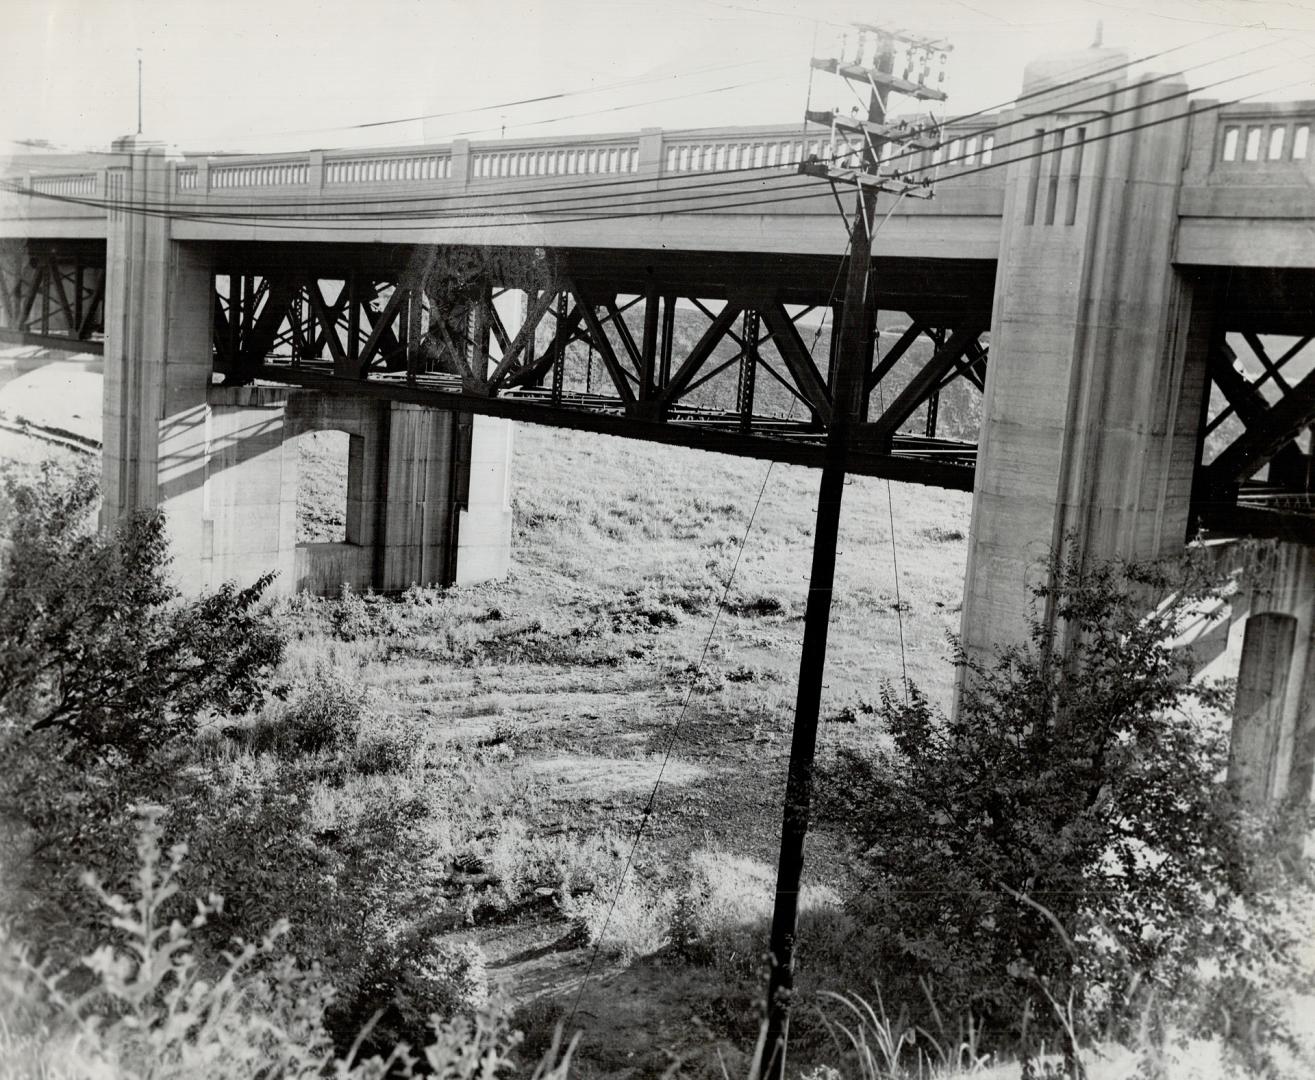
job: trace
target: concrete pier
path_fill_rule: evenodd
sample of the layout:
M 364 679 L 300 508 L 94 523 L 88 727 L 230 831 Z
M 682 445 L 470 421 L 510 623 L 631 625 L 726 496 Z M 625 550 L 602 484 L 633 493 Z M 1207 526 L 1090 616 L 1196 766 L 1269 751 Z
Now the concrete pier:
M 1235 601 L 1234 612 L 1245 617 L 1237 684 L 1229 776 L 1244 797 L 1255 802 L 1311 798 L 1315 766 L 1315 559 L 1309 549 L 1296 545 L 1271 542 L 1248 548 L 1241 595 Z
M 1033 586 L 1045 578 L 1050 551 L 1073 542 L 1087 558 L 1152 556 L 1181 548 L 1186 538 L 1210 307 L 1190 277 L 1172 266 L 1176 198 L 1187 136 L 1186 123 L 1164 123 L 1128 139 L 1092 140 L 1109 129 L 1108 113 L 1142 98 L 1152 102 L 1183 84 L 1171 79 L 1150 89 L 1127 90 L 1123 71 L 1097 82 L 1027 99 L 1021 108 L 1034 116 L 1034 149 L 1059 151 L 1009 166 L 970 538 L 962 633 L 970 650 L 980 651 L 1023 634 Z M 1075 70 L 1112 67 L 1127 60 L 1125 53 L 1110 49 L 1046 58 L 1027 66 L 1024 95 L 1071 78 Z M 1171 104 L 1148 104 L 1137 116 L 1149 120 L 1175 112 Z M 1104 92 L 1101 99 L 1070 108 L 1064 102 Z
M 103 515 L 110 522 L 137 508 L 160 508 L 166 516 L 176 582 L 191 593 L 232 579 L 244 584 L 276 570 L 276 591 L 336 594 L 343 585 L 393 592 L 414 584 L 472 583 L 505 574 L 510 560 L 510 422 L 373 399 L 293 389 L 216 385 L 212 372 L 216 260 L 211 244 L 172 240 L 169 219 L 153 214 L 116 212 L 108 225 L 107 251 Z M 296 544 L 297 438 L 305 432 L 340 430 L 350 435 L 346 536 L 342 544 Z M 115 145 L 132 163 L 116 179 L 133 203 L 158 206 L 169 202 L 169 158 L 161 145 L 130 137 Z

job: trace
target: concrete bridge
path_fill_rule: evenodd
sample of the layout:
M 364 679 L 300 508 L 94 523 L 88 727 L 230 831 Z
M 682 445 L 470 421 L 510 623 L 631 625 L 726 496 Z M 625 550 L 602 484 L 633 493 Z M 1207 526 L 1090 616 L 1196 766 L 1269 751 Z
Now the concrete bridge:
M 110 153 L 14 159 L 0 215 L 3 337 L 105 349 L 104 499 L 108 519 L 141 505 L 166 509 L 181 578 L 194 588 L 279 568 L 284 586 L 332 590 L 342 582 L 385 589 L 498 576 L 510 556 L 511 419 L 817 465 L 830 419 L 833 358 L 814 358 L 803 328 L 819 309 L 837 315 L 849 205 L 796 164 L 834 151 L 816 127 L 678 131 L 250 156 L 180 156 L 141 138 L 121 140 Z M 882 198 L 862 412 L 853 425 L 853 470 L 975 493 L 962 631 L 970 648 L 1018 634 L 1032 582 L 1052 547 L 1071 539 L 1090 557 L 1170 554 L 1193 537 L 1264 540 L 1266 575 L 1236 607 L 1242 644 L 1236 770 L 1265 797 L 1310 787 L 1315 674 L 1311 423 L 1315 422 L 1315 148 L 1315 102 L 1224 105 L 1189 99 L 1179 78 L 1131 77 L 1114 49 L 1033 62 L 1016 108 L 950 125 L 936 144 L 884 151 L 888 173 L 936 180 L 933 200 Z M 308 549 L 294 543 L 295 436 L 326 428 L 351 435 L 347 541 Z M 938 399 L 958 380 L 982 395 L 981 436 L 973 443 L 938 433 Z M 698 312 L 703 328 L 693 340 L 677 331 L 677 312 Z M 734 407 L 705 399 L 719 379 Z

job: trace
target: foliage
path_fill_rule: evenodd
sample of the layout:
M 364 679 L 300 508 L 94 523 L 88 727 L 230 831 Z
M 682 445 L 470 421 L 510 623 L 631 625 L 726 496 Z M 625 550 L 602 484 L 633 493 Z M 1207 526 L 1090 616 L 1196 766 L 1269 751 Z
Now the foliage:
M 287 699 L 249 725 L 227 727 L 224 734 L 254 754 L 271 754 L 290 761 L 309 754 L 350 752 L 356 748 L 370 717 L 369 703 L 363 688 L 338 670 L 318 663 L 311 678 L 295 681 L 287 692 Z
M 194 935 L 224 906 L 220 896 L 196 903 L 196 914 L 185 921 L 166 918 L 178 895 L 185 848 L 177 845 L 162 856 L 161 809 L 148 807 L 137 843 L 138 864 L 133 888 L 127 897 L 109 892 L 91 877 L 92 888 L 120 936 L 117 942 L 101 944 L 83 961 L 95 980 L 89 992 L 70 997 L 67 974 L 32 965 L 18 949 L 4 948 L 0 964 L 0 1080 L 30 1076 L 61 1077 L 114 1076 L 124 1080 L 182 1078 L 189 1080 L 247 1080 L 255 1076 L 278 1076 L 288 1080 L 335 1077 L 339 1080 L 376 1080 L 385 1076 L 435 1075 L 453 1080 L 500 1075 L 514 1066 L 519 1034 L 511 1030 L 503 1003 L 480 1001 L 473 1015 L 450 1020 L 433 1017 L 429 1032 L 414 1044 L 395 1043 L 364 1059 L 361 1052 L 368 1030 L 343 1057 L 335 1054 L 324 1019 L 334 999 L 317 970 L 276 955 L 275 942 L 288 928 L 280 921 L 260 943 L 240 945 L 215 977 L 208 977 L 194 956 Z M 572 1053 L 557 1038 L 532 1075 L 538 1080 L 562 1080 Z
M 0 866 L 0 916 L 14 933 L 38 948 L 42 958 L 64 968 L 111 933 L 105 909 L 81 884 L 82 874 L 90 872 L 112 889 L 125 889 L 131 881 L 135 807 L 142 802 L 172 803 L 185 798 L 196 779 L 185 769 L 185 757 L 177 747 L 164 747 L 129 766 L 99 757 L 77 762 L 68 758 L 66 734 L 56 729 L 28 732 L 12 729 L 0 731 Z
M 415 1044 L 422 1039 L 430 1017 L 470 1016 L 486 1006 L 490 997 L 484 955 L 476 944 L 442 942 L 423 923 L 378 942 L 367 953 L 350 996 L 328 1012 L 328 1023 L 343 1041 L 356 1038 L 355 1033 L 367 1024 L 371 1030 L 361 1044 L 367 1052 L 381 1053 L 399 1042 Z
M 676 905 L 676 895 L 673 891 L 650 885 L 631 876 L 615 885 L 607 886 L 571 905 L 571 913 L 583 928 L 590 945 L 596 946 L 601 954 L 628 963 L 636 958 L 651 955 L 668 944 Z
M 432 802 L 407 783 L 367 783 L 377 773 L 395 778 L 423 753 L 419 730 L 377 715 L 360 686 L 331 667 L 319 667 L 256 722 L 217 724 L 194 738 L 203 711 L 233 711 L 253 706 L 282 651 L 282 638 L 257 601 L 265 582 L 242 592 L 228 587 L 186 604 L 166 580 L 167 544 L 159 515 L 138 515 L 104 538 L 86 528 L 96 491 L 85 473 L 68 484 L 47 470 L 43 484 L 11 484 L 0 620 L 15 645 L 0 658 L 6 692 L 0 738 L 0 854 L 5 864 L 0 900 L 8 928 L 38 948 L 42 961 L 66 968 L 98 942 L 122 940 L 123 932 L 79 881 L 83 870 L 92 871 L 112 894 L 131 885 L 134 808 L 144 802 L 161 806 L 158 824 L 173 844 L 188 843 L 196 856 L 175 872 L 184 893 L 225 895 L 229 901 L 190 931 L 197 967 L 217 978 L 234 939 L 287 918 L 294 923 L 286 942 L 317 963 L 338 987 L 333 1035 L 349 1039 L 398 988 L 379 1000 L 383 974 L 403 972 L 419 991 L 411 1032 L 430 1012 L 472 1007 L 479 966 L 469 957 L 445 957 L 417 933 L 418 920 L 433 908 L 442 874 L 435 843 L 427 831 Z M 161 899 L 164 917 L 186 921 L 191 915 L 172 891 Z M 347 798 L 333 797 L 333 785 L 363 784 Z M 250 961 L 262 969 L 274 961 L 262 955 Z
M 1000 648 L 991 664 L 958 652 L 967 678 L 958 713 L 952 720 L 935 710 L 914 687 L 905 701 L 886 686 L 879 709 L 893 744 L 875 755 L 843 750 L 831 782 L 830 817 L 848 829 L 860 859 L 861 885 L 852 907 L 869 929 L 884 985 L 916 1001 L 915 979 L 931 980 L 938 1000 L 952 1014 L 981 1016 L 997 1035 L 1010 1030 L 1027 1045 L 1061 1034 L 1073 1039 L 1134 1022 L 1150 992 L 1171 1001 L 1195 987 L 1207 959 L 1234 973 L 1250 962 L 1264 968 L 1290 944 L 1270 918 L 1267 888 L 1282 877 L 1273 842 L 1275 823 L 1248 814 L 1221 780 L 1226 763 L 1225 688 L 1191 682 L 1191 657 L 1169 646 L 1183 616 L 1218 590 L 1189 564 L 1167 567 L 1104 565 L 1087 570 L 1071 558 L 1056 563 L 1049 585 L 1039 589 L 1028 642 Z M 1273 1014 L 1252 1008 L 1260 1040 L 1273 1033 Z
M 0 717 L 29 732 L 55 727 L 69 736 L 68 753 L 80 757 L 122 755 L 139 762 L 156 746 L 192 730 L 203 712 L 244 712 L 262 700 L 265 681 L 282 656 L 283 642 L 260 599 L 273 578 L 267 575 L 243 590 L 230 583 L 186 604 L 165 575 L 169 560 L 163 514 L 145 511 L 127 517 L 102 536 L 87 526 L 98 497 L 92 472 L 82 470 L 67 481 L 48 465 L 35 485 L 7 477 L 0 517 L 6 524 L 0 575 L 0 688 Z

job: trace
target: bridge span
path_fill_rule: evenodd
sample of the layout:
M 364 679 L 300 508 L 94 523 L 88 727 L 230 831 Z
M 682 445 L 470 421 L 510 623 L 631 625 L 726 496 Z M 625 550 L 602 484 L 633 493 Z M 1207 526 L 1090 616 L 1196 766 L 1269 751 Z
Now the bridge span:
M 416 581 L 472 581 L 504 572 L 510 552 L 511 419 L 817 465 L 832 417 L 832 369 L 816 320 L 839 318 L 849 204 L 796 166 L 832 152 L 816 131 L 777 127 L 621 133 L 586 137 L 260 155 L 178 155 L 142 138 L 121 139 L 108 154 L 35 156 L 11 160 L 0 212 L 0 338 L 105 350 L 104 498 L 107 519 L 144 504 L 166 508 L 181 578 L 193 587 L 279 568 L 284 587 L 398 589 Z M 1190 99 L 1178 78 L 1131 79 L 1117 50 L 1082 53 L 1081 63 L 1108 62 L 1108 73 L 1072 85 L 1073 55 L 1031 63 L 1019 106 L 949 126 L 937 146 L 887 154 L 888 172 L 936 179 L 932 200 L 883 198 L 875 248 L 876 286 L 867 299 L 864 395 L 853 429 L 853 470 L 975 493 L 962 633 L 972 649 L 1019 633 L 1035 576 L 1053 547 L 1075 541 L 1088 556 L 1152 556 L 1180 549 L 1191 536 L 1265 540 L 1277 578 L 1250 599 L 1242 665 L 1240 768 L 1267 797 L 1309 782 L 1315 723 L 1311 547 L 1315 542 L 1311 426 L 1315 421 L 1315 149 L 1315 102 L 1220 105 Z M 347 543 L 304 550 L 294 544 L 295 436 L 325 427 L 351 434 Z M 958 385 L 980 398 L 980 436 L 945 432 L 938 403 Z

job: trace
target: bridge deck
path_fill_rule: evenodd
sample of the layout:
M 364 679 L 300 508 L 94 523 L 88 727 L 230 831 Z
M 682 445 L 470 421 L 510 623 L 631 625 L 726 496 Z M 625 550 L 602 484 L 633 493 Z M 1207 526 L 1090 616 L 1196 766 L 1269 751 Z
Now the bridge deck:
M 832 152 L 826 137 L 791 126 L 610 133 L 565 139 L 504 140 L 390 148 L 255 155 L 182 156 L 171 160 L 165 185 L 175 240 L 510 245 L 831 255 L 842 251 L 846 233 L 827 185 L 794 174 L 794 162 Z M 1309 145 L 1315 101 L 1209 107 L 1195 101 L 1182 179 L 1176 261 L 1189 265 L 1315 267 L 1315 205 L 1308 194 L 1315 179 L 1315 150 Z M 1007 163 L 1032 148 L 1009 113 L 951 125 L 941 149 L 920 151 L 897 164 L 914 175 L 937 178 L 935 199 L 902 199 L 882 231 L 877 250 L 892 257 L 993 259 L 998 251 Z M 109 204 L 125 196 L 126 154 L 25 156 L 12 159 L 5 174 L 29 194 L 6 193 L 0 206 L 0 236 L 102 238 Z M 1135 121 L 1136 115 L 1108 120 L 1112 132 Z

